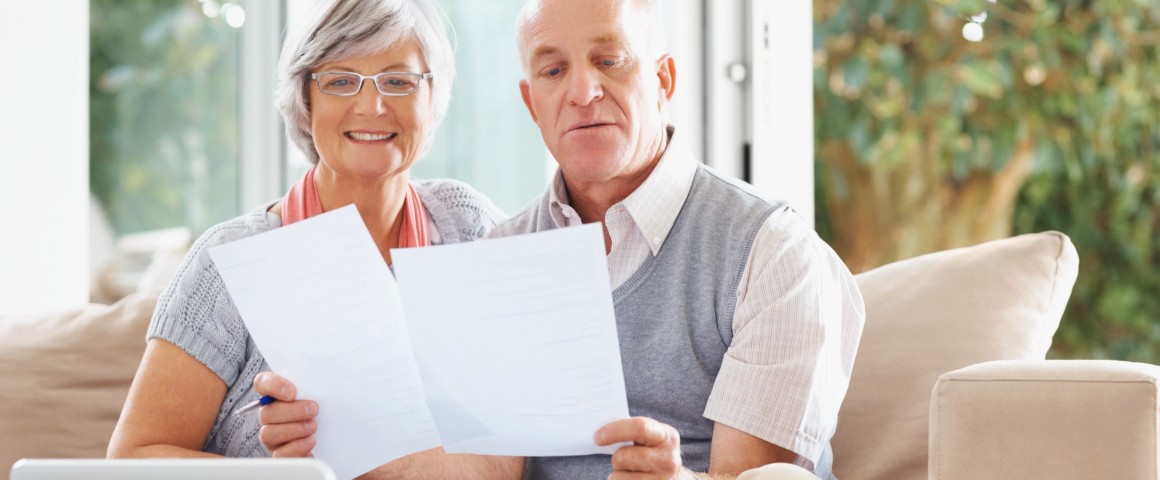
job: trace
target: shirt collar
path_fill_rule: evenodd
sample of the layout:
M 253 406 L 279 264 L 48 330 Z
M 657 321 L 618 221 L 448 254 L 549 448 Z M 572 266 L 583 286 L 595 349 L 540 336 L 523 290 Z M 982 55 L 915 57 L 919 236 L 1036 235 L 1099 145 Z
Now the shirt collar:
M 569 226 L 568 218 L 578 215 L 569 203 L 569 198 L 564 180 L 562 171 L 558 166 L 549 190 L 549 212 L 553 222 L 557 228 L 562 227 Z
M 672 227 L 688 196 L 696 170 L 697 161 L 684 141 L 684 137 L 677 134 L 674 126 L 668 126 L 669 143 L 659 162 L 646 180 L 631 194 L 622 203 L 628 211 L 650 247 L 654 256 L 658 253 Z
M 670 140 L 658 163 L 649 176 L 636 190 L 620 203 L 629 213 L 634 223 L 644 237 L 654 255 L 658 253 L 673 225 L 689 193 L 696 170 L 697 161 L 681 135 L 677 135 L 675 127 L 670 125 L 665 128 Z M 568 202 L 568 196 L 562 172 L 557 169 L 549 193 L 549 212 L 557 227 L 569 225 L 568 219 L 578 216 Z

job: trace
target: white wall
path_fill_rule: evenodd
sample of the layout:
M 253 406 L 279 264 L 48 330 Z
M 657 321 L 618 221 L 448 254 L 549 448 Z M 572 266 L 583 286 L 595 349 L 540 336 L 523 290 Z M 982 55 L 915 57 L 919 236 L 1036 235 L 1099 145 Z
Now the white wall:
M 751 66 L 749 99 L 747 103 L 751 149 L 751 182 L 768 194 L 786 200 L 813 226 L 815 218 L 814 176 L 813 65 L 812 2 L 805 0 L 779 2 L 752 0 L 746 16 L 749 22 L 748 60 Z
M 35 1 L 5 2 L 0 20 L 0 53 L 7 71 L 0 77 L 0 166 L 0 275 L 0 313 L 26 312 L 67 307 L 87 303 L 89 278 L 88 243 L 88 162 L 89 132 L 88 128 L 89 0 L 64 0 L 47 2 Z
M 743 154 L 746 143 L 750 146 L 749 181 L 766 195 L 787 201 L 812 225 L 814 221 L 812 65 L 812 3 L 808 0 L 751 0 L 723 1 L 705 0 L 707 34 L 705 68 L 705 133 L 706 163 L 726 174 L 740 178 L 744 176 Z

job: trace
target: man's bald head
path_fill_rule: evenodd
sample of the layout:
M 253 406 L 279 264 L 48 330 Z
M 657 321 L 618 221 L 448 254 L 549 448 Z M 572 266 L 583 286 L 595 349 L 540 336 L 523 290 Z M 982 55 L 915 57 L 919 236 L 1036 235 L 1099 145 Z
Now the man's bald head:
M 652 60 L 658 59 L 666 50 L 662 16 L 658 0 L 584 0 L 592 9 L 605 9 L 618 11 L 622 15 L 632 16 L 626 19 L 629 24 L 639 27 L 636 31 L 642 34 L 642 49 L 639 53 Z M 545 8 L 551 8 L 554 3 L 580 1 L 578 0 L 528 0 L 519 13 L 516 24 L 517 45 L 522 66 L 526 75 L 529 70 L 529 60 L 531 56 L 531 32 L 536 28 L 538 19 Z

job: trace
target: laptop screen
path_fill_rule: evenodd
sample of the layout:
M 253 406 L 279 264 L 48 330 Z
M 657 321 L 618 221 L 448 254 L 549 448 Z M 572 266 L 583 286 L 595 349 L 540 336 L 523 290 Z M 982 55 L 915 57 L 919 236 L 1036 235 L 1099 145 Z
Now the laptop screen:
M 11 470 L 10 480 L 155 480 L 159 479 L 184 480 L 337 480 L 331 468 L 320 460 L 306 458 L 274 459 L 205 458 L 201 459 L 23 459 L 15 463 Z

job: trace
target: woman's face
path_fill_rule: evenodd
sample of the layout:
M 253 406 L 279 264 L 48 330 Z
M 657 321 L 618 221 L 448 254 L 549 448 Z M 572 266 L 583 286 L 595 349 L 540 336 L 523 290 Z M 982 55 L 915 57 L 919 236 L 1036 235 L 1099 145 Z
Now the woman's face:
M 321 93 L 313 79 L 308 86 L 311 111 L 311 131 L 315 146 L 320 156 L 321 167 L 329 169 L 339 176 L 365 180 L 376 180 L 406 172 L 413 165 L 430 135 L 434 120 L 430 80 L 424 80 L 415 93 L 403 96 L 384 96 L 379 93 L 371 79 L 364 81 L 358 93 L 352 96 L 336 96 Z M 400 41 L 388 50 L 375 55 L 327 63 L 319 66 L 314 72 L 353 72 L 368 76 L 384 72 L 424 73 L 428 71 L 417 41 L 411 38 Z

